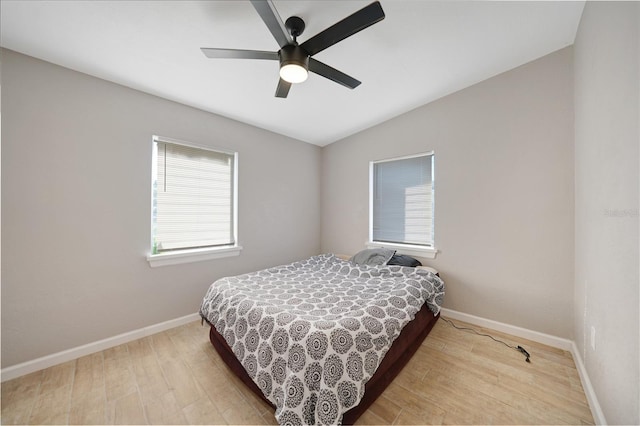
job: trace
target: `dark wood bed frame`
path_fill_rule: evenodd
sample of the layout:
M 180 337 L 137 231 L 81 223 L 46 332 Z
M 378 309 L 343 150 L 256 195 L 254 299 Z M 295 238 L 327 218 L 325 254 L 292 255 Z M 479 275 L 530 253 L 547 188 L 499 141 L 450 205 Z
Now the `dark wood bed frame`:
M 405 326 L 383 359 L 375 373 L 365 385 L 365 393 L 359 404 L 346 412 L 343 417 L 342 424 L 353 424 L 383 392 L 412 357 L 438 320 L 440 314 L 434 315 L 425 303 L 414 319 Z M 273 403 L 266 399 L 259 388 L 248 375 L 241 363 L 236 358 L 233 352 L 224 339 L 212 325 L 210 331 L 210 341 L 223 360 L 229 367 L 254 393 L 273 407 Z

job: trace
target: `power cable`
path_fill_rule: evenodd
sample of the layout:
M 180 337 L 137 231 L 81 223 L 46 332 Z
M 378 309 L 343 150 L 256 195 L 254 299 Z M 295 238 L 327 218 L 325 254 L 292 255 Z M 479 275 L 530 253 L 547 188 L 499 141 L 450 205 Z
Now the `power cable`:
M 490 338 L 496 342 L 500 343 L 510 348 L 518 351 L 522 353 L 526 357 L 525 361 L 530 364 L 530 354 L 521 346 L 517 346 L 511 345 L 488 334 L 482 333 L 472 328 L 458 326 L 448 319 L 440 316 L 441 319 L 455 328 L 462 331 L 469 331 L 481 336 Z

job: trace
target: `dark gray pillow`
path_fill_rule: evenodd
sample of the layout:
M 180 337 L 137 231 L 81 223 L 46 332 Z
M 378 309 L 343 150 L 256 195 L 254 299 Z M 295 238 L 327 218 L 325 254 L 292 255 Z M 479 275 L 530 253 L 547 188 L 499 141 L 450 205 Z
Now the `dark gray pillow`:
M 351 262 L 360 265 L 367 265 L 371 266 L 380 265 L 386 265 L 387 263 L 395 253 L 395 250 L 383 248 L 376 248 L 372 249 L 366 249 L 361 251 L 357 253 L 352 257 L 350 259 Z
M 390 260 L 388 261 L 387 265 L 398 265 L 402 266 L 413 267 L 422 266 L 421 262 L 414 258 L 410 256 L 406 255 L 400 255 L 394 254 Z

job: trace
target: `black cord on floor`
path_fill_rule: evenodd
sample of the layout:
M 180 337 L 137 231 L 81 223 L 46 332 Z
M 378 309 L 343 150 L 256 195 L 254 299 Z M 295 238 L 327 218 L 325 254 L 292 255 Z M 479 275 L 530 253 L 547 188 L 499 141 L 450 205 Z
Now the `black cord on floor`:
M 511 345 L 488 334 L 481 333 L 474 329 L 468 327 L 464 327 L 458 326 L 448 319 L 443 317 L 439 317 L 441 319 L 455 328 L 462 331 L 469 331 L 481 336 L 490 338 L 496 342 L 500 343 L 512 349 L 514 349 L 522 353 L 526 357 L 525 361 L 530 363 L 530 355 L 523 347 L 519 346 L 515 346 Z

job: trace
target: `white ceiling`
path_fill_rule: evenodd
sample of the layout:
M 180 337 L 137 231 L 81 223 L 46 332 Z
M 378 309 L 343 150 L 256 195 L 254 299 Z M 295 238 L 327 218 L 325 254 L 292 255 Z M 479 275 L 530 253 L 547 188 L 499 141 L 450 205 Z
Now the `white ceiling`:
M 200 50 L 200 46 L 277 51 L 278 45 L 249 1 L 33 1 L 2 0 L 0 4 L 1 46 L 85 73 L 314 144 L 323 146 L 456 91 L 540 57 L 573 43 L 584 5 L 582 1 L 549 1 L 519 2 L 380 0 L 386 16 L 384 20 L 318 54 L 315 58 L 362 81 L 358 88 L 350 90 L 312 73 L 306 82 L 292 86 L 288 99 L 274 98 L 278 77 L 278 61 L 231 59 L 207 59 Z M 302 42 L 336 22 L 367 5 L 371 1 L 290 1 L 274 0 L 282 20 L 292 15 L 301 16 L 306 22 L 305 32 L 297 41 Z

